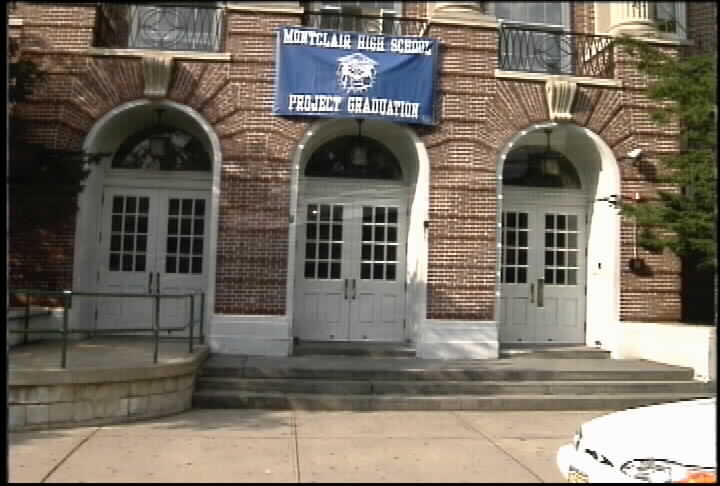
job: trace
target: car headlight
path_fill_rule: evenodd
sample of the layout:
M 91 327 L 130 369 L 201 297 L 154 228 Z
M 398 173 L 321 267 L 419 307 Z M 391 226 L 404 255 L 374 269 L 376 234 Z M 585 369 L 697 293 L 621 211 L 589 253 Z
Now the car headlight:
M 652 483 L 673 482 L 691 482 L 696 483 L 705 482 L 716 483 L 716 470 L 683 465 L 671 461 L 654 459 L 642 459 L 640 460 L 633 460 L 626 463 L 621 467 L 621 471 L 625 474 L 634 479 Z

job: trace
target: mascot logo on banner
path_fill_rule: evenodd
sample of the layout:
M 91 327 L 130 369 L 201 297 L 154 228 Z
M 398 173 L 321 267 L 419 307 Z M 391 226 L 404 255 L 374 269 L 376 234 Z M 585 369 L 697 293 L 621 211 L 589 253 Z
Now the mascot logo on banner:
M 377 62 L 370 58 L 360 53 L 355 53 L 338 59 L 337 78 L 338 85 L 348 94 L 366 93 L 375 83 L 377 72 L 376 68 Z

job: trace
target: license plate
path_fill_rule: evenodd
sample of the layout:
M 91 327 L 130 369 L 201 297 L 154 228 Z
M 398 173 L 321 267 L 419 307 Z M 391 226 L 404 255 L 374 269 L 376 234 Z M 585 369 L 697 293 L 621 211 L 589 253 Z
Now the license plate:
M 568 483 L 589 483 L 588 475 L 570 465 L 568 475 Z

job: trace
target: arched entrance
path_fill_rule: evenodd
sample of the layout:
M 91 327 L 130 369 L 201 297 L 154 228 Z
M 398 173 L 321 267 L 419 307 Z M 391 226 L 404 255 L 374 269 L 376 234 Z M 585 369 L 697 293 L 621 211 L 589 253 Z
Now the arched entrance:
M 302 340 L 327 341 L 374 341 L 397 342 L 413 339 L 420 315 L 424 315 L 424 298 L 420 301 L 418 288 L 424 285 L 420 254 L 426 255 L 426 242 L 422 225 L 427 209 L 427 194 L 418 184 L 419 163 L 418 140 L 408 136 L 409 129 L 388 123 L 372 121 L 337 120 L 317 124 L 302 146 L 297 167 L 297 197 L 292 314 L 292 335 Z
M 504 152 L 498 175 L 501 186 L 498 220 L 500 231 L 498 322 L 500 343 L 530 343 L 600 344 L 609 347 L 612 341 L 612 332 L 619 316 L 617 297 L 619 290 L 618 250 L 619 230 L 617 211 L 606 203 L 597 200 L 619 192 L 619 175 L 614 158 L 603 142 L 588 130 L 569 124 L 549 124 L 533 127 L 518 134 Z
M 215 243 L 216 198 L 211 189 L 216 181 L 219 161 L 219 144 L 209 128 L 191 109 L 173 103 L 142 100 L 118 107 L 98 122 L 87 137 L 85 150 L 107 154 L 99 166 L 94 167 L 80 200 L 76 238 L 75 289 L 116 293 L 168 293 L 211 292 L 214 269 L 211 249 Z M 101 298 L 80 306 L 85 314 L 81 322 L 91 322 L 88 328 L 147 328 L 152 316 L 152 300 L 144 298 Z M 189 319 L 189 301 L 173 299 L 161 301 L 161 325 L 184 325 Z M 196 319 L 200 310 L 196 304 Z

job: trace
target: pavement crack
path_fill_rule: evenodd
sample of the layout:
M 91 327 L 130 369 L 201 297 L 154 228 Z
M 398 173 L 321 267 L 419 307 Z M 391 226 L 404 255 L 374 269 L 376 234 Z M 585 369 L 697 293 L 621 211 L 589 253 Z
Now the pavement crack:
M 98 427 L 82 440 L 74 447 L 54 466 L 50 470 L 41 480 L 40 483 L 45 483 L 53 473 L 69 459 L 74 453 L 94 436 L 102 427 Z
M 295 448 L 295 459 L 296 483 L 302 483 L 301 476 L 299 454 L 299 445 L 297 429 L 297 419 L 296 410 L 292 410 L 291 419 L 292 428 Z
M 544 483 L 545 481 L 533 471 L 524 464 L 512 454 L 506 450 L 492 439 L 492 438 L 484 433 L 478 428 L 473 425 L 473 424 L 456 412 L 452 412 L 464 427 L 479 434 L 480 435 L 495 447 L 509 457 L 516 463 L 539 481 L 539 482 Z

